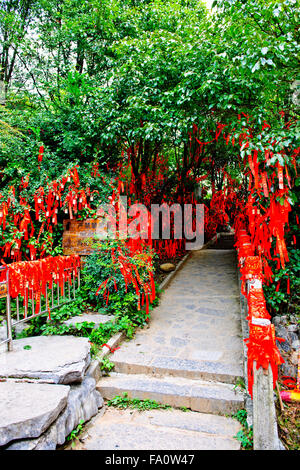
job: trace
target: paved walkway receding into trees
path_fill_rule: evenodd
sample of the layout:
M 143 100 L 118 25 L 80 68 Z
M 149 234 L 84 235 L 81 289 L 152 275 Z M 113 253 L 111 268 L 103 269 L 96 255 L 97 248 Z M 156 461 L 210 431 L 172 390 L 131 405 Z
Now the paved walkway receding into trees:
M 125 410 L 108 409 L 103 416 L 96 417 L 87 429 L 88 437 L 80 447 L 86 449 L 239 449 L 239 443 L 234 437 L 240 426 L 231 416 L 244 406 L 243 396 L 236 384 L 243 376 L 243 353 L 239 295 L 235 254 L 234 250 L 218 250 L 212 249 L 193 252 L 163 293 L 158 307 L 153 310 L 149 327 L 138 331 L 134 339 L 124 343 L 110 358 L 116 367 L 109 377 L 101 377 L 97 387 L 105 399 L 110 399 L 125 392 L 132 398 L 149 399 L 172 406 L 175 410 L 153 410 L 145 412 Z

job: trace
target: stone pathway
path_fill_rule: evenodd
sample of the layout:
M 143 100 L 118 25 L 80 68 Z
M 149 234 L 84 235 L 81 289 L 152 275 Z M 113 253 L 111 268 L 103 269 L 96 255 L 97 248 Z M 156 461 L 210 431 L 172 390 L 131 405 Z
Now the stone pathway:
M 87 439 L 74 448 L 91 449 L 239 449 L 239 442 L 233 438 L 239 428 L 239 423 L 228 416 L 245 406 L 243 395 L 234 385 L 243 375 L 243 353 L 238 284 L 234 250 L 211 249 L 191 253 L 190 257 L 162 295 L 159 306 L 153 311 L 149 328 L 138 331 L 134 339 L 121 345 L 120 349 L 110 356 L 115 365 L 114 373 L 100 379 L 97 388 L 105 399 L 110 399 L 127 391 L 129 397 L 154 400 L 177 408 L 184 407 L 193 410 L 188 412 L 177 410 L 153 410 L 148 412 L 124 411 L 108 409 L 104 415 L 94 418 L 87 428 Z

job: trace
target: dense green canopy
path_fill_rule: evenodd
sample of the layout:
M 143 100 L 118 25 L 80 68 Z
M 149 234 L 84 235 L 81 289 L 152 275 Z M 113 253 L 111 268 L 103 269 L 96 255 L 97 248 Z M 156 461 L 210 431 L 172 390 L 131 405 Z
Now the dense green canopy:
M 249 113 L 261 122 L 265 119 L 275 125 L 278 121 L 278 112 L 284 109 L 287 122 L 298 111 L 296 80 L 299 70 L 299 13 L 296 0 L 275 1 L 251 0 L 246 2 L 238 0 L 220 0 L 214 2 L 212 11 L 208 10 L 203 2 L 194 0 L 88 0 L 1 0 L 0 5 L 0 82 L 2 88 L 2 102 L 0 118 L 0 165 L 2 177 L 2 187 L 30 171 L 34 173 L 38 145 L 43 142 L 47 157 L 44 170 L 52 177 L 57 176 L 65 167 L 77 162 L 85 163 L 98 159 L 104 163 L 119 159 L 123 148 L 138 144 L 143 148 L 139 166 L 144 169 L 150 165 L 155 155 L 160 152 L 180 161 L 188 141 L 188 133 L 195 123 L 208 138 L 218 122 L 235 125 L 239 112 Z M 221 148 L 208 147 L 207 152 L 226 159 L 235 159 L 234 155 L 220 144 Z

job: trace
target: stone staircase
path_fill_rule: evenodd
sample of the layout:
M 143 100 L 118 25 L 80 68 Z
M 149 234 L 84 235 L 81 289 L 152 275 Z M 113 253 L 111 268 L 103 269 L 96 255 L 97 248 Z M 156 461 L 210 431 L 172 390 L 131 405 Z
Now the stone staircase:
M 239 423 L 230 416 L 244 407 L 244 397 L 236 383 L 243 378 L 241 321 L 234 250 L 219 250 L 194 251 L 163 294 L 159 306 L 153 311 L 150 327 L 137 332 L 135 339 L 124 343 L 109 359 L 115 364 L 114 371 L 107 377 L 102 377 L 97 385 L 97 389 L 106 400 L 111 399 L 117 395 L 121 396 L 126 392 L 129 398 L 148 399 L 172 406 L 174 410 L 154 410 L 143 412 L 124 410 L 108 409 L 102 418 L 94 422 L 83 448 L 88 449 L 232 449 L 240 449 L 239 443 L 234 437 L 240 428 Z M 107 432 L 110 439 L 104 438 Z
M 125 391 L 130 398 L 149 399 L 178 408 L 184 407 L 195 411 L 220 415 L 231 415 L 243 407 L 243 397 L 234 390 L 232 384 L 225 384 L 221 382 L 188 379 L 181 377 L 176 377 L 168 376 L 159 378 L 152 376 L 140 374 L 129 375 L 116 373 L 112 373 L 110 377 L 104 378 L 98 382 L 97 389 L 105 399 L 111 399 L 117 395 L 122 395 Z
M 88 431 L 88 438 L 83 440 L 83 443 L 77 442 L 75 449 L 80 450 L 157 450 L 239 450 L 239 442 L 232 437 L 240 430 L 239 423 L 235 420 L 221 416 L 190 411 L 186 412 L 179 410 L 152 410 L 140 412 L 136 410 L 120 410 L 108 408 L 105 414 L 94 419 Z

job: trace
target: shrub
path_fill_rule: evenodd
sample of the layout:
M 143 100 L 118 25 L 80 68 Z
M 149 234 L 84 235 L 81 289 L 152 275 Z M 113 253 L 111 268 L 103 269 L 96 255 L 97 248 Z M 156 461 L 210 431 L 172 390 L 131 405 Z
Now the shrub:
M 84 288 L 87 296 L 91 304 L 109 313 L 113 313 L 117 317 L 123 317 L 127 316 L 136 324 L 142 324 L 147 318 L 149 311 L 149 299 L 152 304 L 155 299 L 155 288 L 153 276 L 153 260 L 154 254 L 148 245 L 144 244 L 138 249 L 134 251 L 130 249 L 124 240 L 109 240 L 107 241 L 99 242 L 95 244 L 96 251 L 87 257 L 83 271 Z M 146 304 L 146 311 L 142 310 L 142 306 Z

